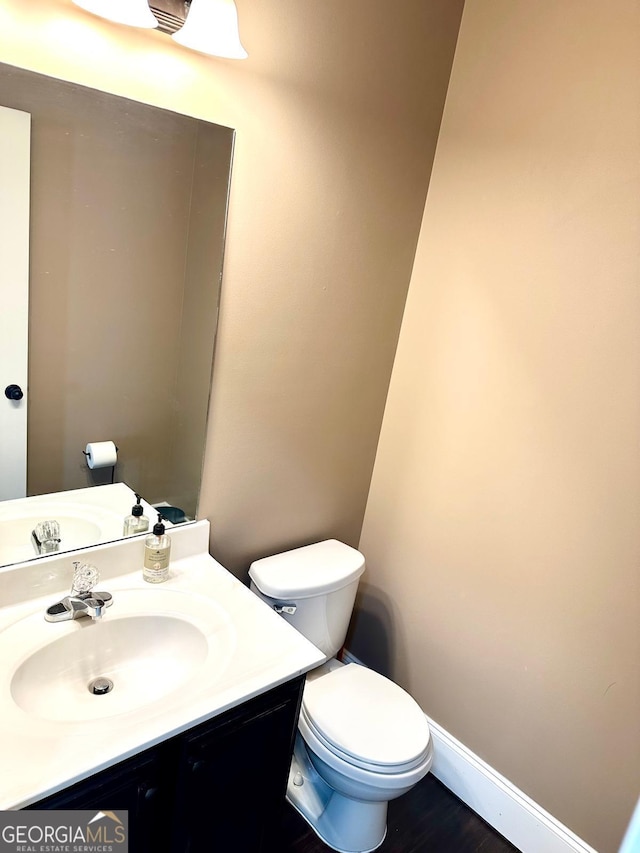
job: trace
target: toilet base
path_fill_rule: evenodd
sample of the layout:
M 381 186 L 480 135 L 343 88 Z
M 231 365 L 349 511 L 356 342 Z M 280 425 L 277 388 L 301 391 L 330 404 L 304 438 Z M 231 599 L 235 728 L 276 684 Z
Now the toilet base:
M 309 760 L 302 739 L 298 733 L 290 770 L 287 791 L 287 800 L 307 822 L 324 843 L 339 853 L 370 853 L 381 845 L 386 835 L 387 811 L 387 802 L 364 802 L 347 797 L 330 788 L 319 775 Z

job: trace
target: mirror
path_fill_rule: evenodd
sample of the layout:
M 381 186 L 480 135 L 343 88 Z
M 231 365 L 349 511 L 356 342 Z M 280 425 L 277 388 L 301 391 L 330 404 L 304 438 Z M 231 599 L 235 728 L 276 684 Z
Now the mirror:
M 71 503 L 84 503 L 116 486 L 123 503 L 109 508 L 123 523 L 134 502 L 134 489 L 150 504 L 177 508 L 173 519 L 195 520 L 197 512 L 218 308 L 234 130 L 31 72 L 0 64 L 0 105 L 31 113 L 31 170 L 28 419 L 27 448 L 27 496 L 64 494 Z M 83 452 L 88 443 L 112 440 L 118 448 L 116 468 L 89 469 Z M 7 502 L 0 504 L 0 540 L 3 515 L 9 521 Z M 118 538 L 117 523 L 105 541 Z M 0 565 L 10 562 L 0 551 Z

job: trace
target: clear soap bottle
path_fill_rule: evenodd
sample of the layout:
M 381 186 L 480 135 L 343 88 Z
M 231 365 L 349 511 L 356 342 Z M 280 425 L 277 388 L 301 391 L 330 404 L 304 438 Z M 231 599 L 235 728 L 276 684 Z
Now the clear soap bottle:
M 169 565 L 171 545 L 171 539 L 165 532 L 165 527 L 162 521 L 162 515 L 158 513 L 158 522 L 154 525 L 152 534 L 145 537 L 143 576 L 144 580 L 151 583 L 158 583 L 166 581 L 169 575 Z
M 149 528 L 149 519 L 143 513 L 143 508 L 141 504 L 141 496 L 136 493 L 136 504 L 132 507 L 131 514 L 125 517 L 123 529 L 123 536 L 127 537 L 139 533 L 147 532 Z

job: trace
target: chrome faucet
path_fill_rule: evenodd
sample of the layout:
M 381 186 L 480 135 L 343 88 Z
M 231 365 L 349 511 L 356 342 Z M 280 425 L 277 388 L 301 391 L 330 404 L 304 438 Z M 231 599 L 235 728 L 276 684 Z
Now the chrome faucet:
M 44 617 L 46 621 L 57 622 L 80 618 L 84 616 L 88 616 L 95 620 L 101 619 L 105 608 L 111 606 L 113 599 L 112 595 L 105 591 L 94 591 L 94 587 L 99 579 L 98 571 L 95 566 L 75 561 L 73 582 L 70 594 L 47 608 Z
M 31 540 L 37 555 L 54 553 L 59 551 L 61 540 L 59 523 L 53 520 L 39 522 L 31 533 Z

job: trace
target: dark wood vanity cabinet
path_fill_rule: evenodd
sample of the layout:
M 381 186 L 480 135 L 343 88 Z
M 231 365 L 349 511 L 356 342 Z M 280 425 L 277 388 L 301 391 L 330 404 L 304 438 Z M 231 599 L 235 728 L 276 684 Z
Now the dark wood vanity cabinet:
M 278 850 L 278 834 L 304 678 L 299 677 L 133 757 L 28 807 L 32 809 L 68 809 L 129 810 L 130 853 L 224 853 L 271 853 Z
M 129 850 L 133 853 L 151 853 L 156 850 L 169 850 L 165 843 L 167 812 L 171 807 L 170 787 L 167 783 L 164 745 L 146 751 L 140 755 L 116 765 L 32 805 L 27 809 L 70 809 L 127 810 L 129 815 Z

